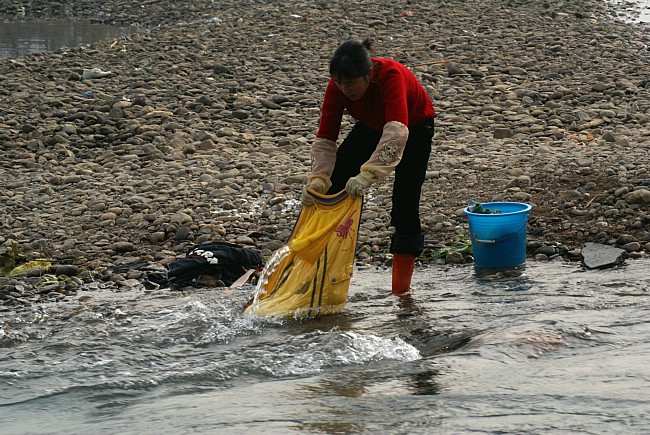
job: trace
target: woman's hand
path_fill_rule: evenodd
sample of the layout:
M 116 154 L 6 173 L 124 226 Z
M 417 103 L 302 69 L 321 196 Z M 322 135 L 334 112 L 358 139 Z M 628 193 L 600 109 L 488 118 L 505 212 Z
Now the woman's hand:
M 374 181 L 374 177 L 369 173 L 367 172 L 363 172 L 358 175 L 354 177 L 350 178 L 346 184 L 345 189 L 351 197 L 355 198 L 359 197 L 363 195 L 363 191 L 371 185 Z
M 302 198 L 302 202 L 303 206 L 310 206 L 314 204 L 314 197 L 309 193 L 307 189 L 320 193 L 325 193 L 327 189 L 327 185 L 326 181 L 322 178 L 318 177 L 314 177 L 303 187 Z

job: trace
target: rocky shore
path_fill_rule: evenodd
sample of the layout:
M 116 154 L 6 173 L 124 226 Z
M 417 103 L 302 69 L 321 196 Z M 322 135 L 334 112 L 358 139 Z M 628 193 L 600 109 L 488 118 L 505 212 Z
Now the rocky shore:
M 46 260 L 51 267 L 26 275 L 0 277 L 0 305 L 30 304 L 35 298 L 62 299 L 82 287 L 156 286 L 147 278 L 199 242 L 222 240 L 259 250 L 266 257 L 287 240 L 297 217 L 301 189 L 310 165 L 309 147 L 316 131 L 329 59 L 335 47 L 346 38 L 375 37 L 377 56 L 392 57 L 409 66 L 422 81 L 437 108 L 436 133 L 421 209 L 429 253 L 454 245 L 469 233 L 463 210 L 469 200 L 526 202 L 533 206 L 528 227 L 528 255 L 537 259 L 579 259 L 583 243 L 594 242 L 621 247 L 637 258 L 650 250 L 650 28 L 622 23 L 604 1 L 368 1 L 347 2 L 308 0 L 281 2 L 266 0 L 73 2 L 31 0 L 19 15 L 15 2 L 0 0 L 0 18 L 7 20 L 69 18 L 133 26 L 134 34 L 119 40 L 0 61 L 0 202 L 1 206 L 0 251 L 4 269 L 12 261 Z M 358 262 L 377 263 L 385 261 L 391 230 L 388 226 L 391 183 L 385 182 L 368 192 L 358 244 Z M 472 261 L 466 256 L 451 255 L 446 261 Z

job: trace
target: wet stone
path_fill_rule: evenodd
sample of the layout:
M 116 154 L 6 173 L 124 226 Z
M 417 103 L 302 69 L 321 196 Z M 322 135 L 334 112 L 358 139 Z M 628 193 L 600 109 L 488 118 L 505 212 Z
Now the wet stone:
M 62 275 L 71 277 L 79 274 L 81 269 L 77 266 L 71 265 L 60 265 L 62 266 L 58 266 L 54 269 L 54 273 L 58 276 Z
M 621 246 L 621 249 L 625 250 L 625 251 L 630 253 L 632 252 L 636 252 L 640 250 L 642 245 L 635 241 L 633 242 L 627 243 Z

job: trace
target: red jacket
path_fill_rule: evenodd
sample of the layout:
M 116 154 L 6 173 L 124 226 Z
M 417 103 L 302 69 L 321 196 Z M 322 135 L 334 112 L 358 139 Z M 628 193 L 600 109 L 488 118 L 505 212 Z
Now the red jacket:
M 369 127 L 380 132 L 386 123 L 392 121 L 397 121 L 409 127 L 418 125 L 428 118 L 433 118 L 435 113 L 432 101 L 415 76 L 408 68 L 396 61 L 382 58 L 373 58 L 373 76 L 366 92 L 360 100 L 354 101 L 347 98 L 337 87 L 332 77 L 326 89 L 317 137 L 325 138 L 334 141 L 338 139 L 343 112 L 345 108 L 351 116 Z

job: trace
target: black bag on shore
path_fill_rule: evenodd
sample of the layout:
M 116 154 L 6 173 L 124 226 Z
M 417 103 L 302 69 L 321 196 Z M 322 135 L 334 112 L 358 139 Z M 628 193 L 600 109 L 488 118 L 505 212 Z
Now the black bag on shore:
M 186 251 L 186 257 L 179 259 L 168 265 L 168 280 L 170 288 L 176 290 L 187 286 L 199 284 L 201 276 L 209 276 L 226 286 L 230 286 L 250 269 L 261 269 L 264 265 L 264 258 L 256 251 L 226 242 L 207 242 L 202 244 L 190 247 Z

